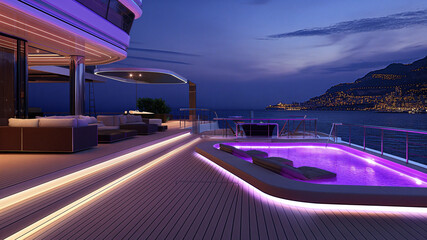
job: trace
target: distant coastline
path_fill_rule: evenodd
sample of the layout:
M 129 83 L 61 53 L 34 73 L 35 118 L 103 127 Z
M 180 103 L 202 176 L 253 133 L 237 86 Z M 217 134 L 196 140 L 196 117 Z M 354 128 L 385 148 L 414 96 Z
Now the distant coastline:
M 384 69 L 373 71 L 352 83 L 341 83 L 330 88 L 323 94 L 301 103 L 290 103 L 292 104 L 281 103 L 267 106 L 266 110 L 289 110 L 293 111 L 304 110 L 348 111 L 362 111 L 408 113 L 427 113 L 427 57 L 409 64 L 391 64 Z

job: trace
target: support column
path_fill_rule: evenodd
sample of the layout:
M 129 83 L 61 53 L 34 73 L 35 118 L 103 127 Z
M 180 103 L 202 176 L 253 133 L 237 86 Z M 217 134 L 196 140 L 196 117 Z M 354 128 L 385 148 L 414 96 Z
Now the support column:
M 189 108 L 196 108 L 196 84 L 190 81 L 188 81 L 189 87 Z M 196 115 L 196 111 L 194 110 L 190 110 L 189 113 L 189 120 L 196 120 L 197 116 Z
M 27 45 L 27 41 L 23 40 L 17 40 L 16 68 L 15 89 L 15 116 L 18 118 L 28 118 L 28 58 Z
M 84 60 L 85 60 L 83 56 L 70 56 L 70 68 L 69 66 L 70 74 L 70 115 L 84 115 L 85 111 L 85 89 L 84 91 L 85 83 L 85 65 Z
M 196 108 L 196 84 L 190 81 L 188 81 L 189 87 L 189 109 L 190 107 L 189 114 L 189 119 L 192 123 L 192 133 L 195 134 L 199 133 L 199 122 L 196 115 L 197 110 L 190 110 Z

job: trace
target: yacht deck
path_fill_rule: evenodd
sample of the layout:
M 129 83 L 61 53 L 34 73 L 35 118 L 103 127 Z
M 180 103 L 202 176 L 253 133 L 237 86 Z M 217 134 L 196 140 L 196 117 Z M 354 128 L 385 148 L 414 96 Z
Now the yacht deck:
M 406 212 L 394 212 L 390 213 L 368 211 L 313 209 L 290 205 L 264 197 L 252 188 L 242 183 L 233 176 L 220 171 L 207 160 L 195 153 L 194 148 L 196 144 L 206 140 L 193 135 L 171 147 L 161 149 L 149 156 L 142 155 L 133 158 L 133 163 L 114 170 L 105 171 L 99 176 L 91 176 L 83 181 L 71 184 L 40 197 L 37 201 L 26 202 L 2 211 L 0 219 L 0 238 L 6 237 L 30 225 L 22 234 L 35 230 L 31 238 L 40 239 L 220 239 L 427 239 L 427 217 L 426 213 Z M 98 195 L 93 194 L 96 190 L 120 177 L 127 175 L 139 167 L 143 170 Z M 80 205 L 76 204 L 87 195 L 94 196 Z

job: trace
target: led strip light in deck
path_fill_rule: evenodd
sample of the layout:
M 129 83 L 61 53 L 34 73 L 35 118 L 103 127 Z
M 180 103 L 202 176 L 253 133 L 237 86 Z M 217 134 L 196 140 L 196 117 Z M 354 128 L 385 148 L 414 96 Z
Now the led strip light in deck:
M 197 138 L 187 143 L 150 162 L 139 168 L 121 177 L 98 189 L 85 196 L 62 208 L 49 215 L 25 228 L 10 236 L 5 239 L 24 239 L 30 237 L 40 231 L 47 227 L 53 223 L 71 214 L 75 211 L 92 202 L 100 198 L 100 197 L 117 188 L 134 178 L 141 175 L 149 169 L 164 161 L 185 149 L 201 140 Z
M 403 213 L 408 212 L 420 214 L 427 214 L 427 208 L 423 207 L 413 207 L 391 206 L 360 205 L 338 204 L 334 204 L 312 203 L 296 201 L 281 198 L 273 196 L 263 192 L 257 188 L 242 179 L 205 157 L 195 152 L 196 157 L 207 163 L 218 171 L 222 174 L 229 176 L 236 182 L 247 190 L 249 189 L 253 191 L 255 197 L 262 199 L 269 199 L 274 203 L 294 207 L 301 207 L 314 210 L 326 210 L 337 211 L 342 210 L 362 212 L 370 213 L 371 212 L 384 212 Z
M 58 178 L 53 180 L 23 191 L 17 193 L 4 198 L 0 200 L 0 213 L 5 210 L 17 204 L 47 192 L 56 188 L 60 187 L 77 180 L 85 177 L 96 172 L 103 170 L 121 163 L 130 159 L 131 158 L 153 150 L 159 147 L 162 147 L 190 136 L 190 133 L 186 133 L 167 140 L 151 145 L 126 154 L 113 158 L 109 160 L 87 168 L 81 170 Z

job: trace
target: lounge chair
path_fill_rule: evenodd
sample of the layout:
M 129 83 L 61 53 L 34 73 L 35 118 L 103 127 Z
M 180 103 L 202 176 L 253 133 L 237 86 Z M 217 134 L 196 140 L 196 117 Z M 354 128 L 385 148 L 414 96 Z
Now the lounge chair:
M 264 168 L 287 177 L 290 177 L 302 180 L 311 180 L 324 179 L 335 178 L 336 174 L 332 172 L 325 170 L 313 167 L 304 166 L 302 167 L 296 168 L 289 164 L 283 161 L 287 159 L 280 160 L 269 158 L 256 157 L 252 157 L 253 163 Z
M 220 145 L 220 150 L 227 152 L 231 154 L 236 155 L 240 157 L 247 158 L 251 158 L 255 156 L 264 157 L 268 157 L 268 153 L 256 150 L 251 150 L 245 151 L 241 150 L 229 145 L 221 144 Z

